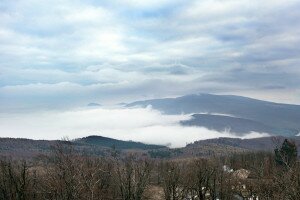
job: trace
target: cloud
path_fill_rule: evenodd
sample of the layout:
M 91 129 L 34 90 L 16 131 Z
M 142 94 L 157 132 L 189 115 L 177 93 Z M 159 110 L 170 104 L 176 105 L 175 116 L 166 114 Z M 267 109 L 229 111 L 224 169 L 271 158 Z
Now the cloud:
M 286 1 L 276 0 L 261 1 L 257 0 L 243 0 L 239 1 L 227 0 L 179 1 L 175 0 L 151 1 L 147 0 L 141 1 L 132 0 L 120 1 L 82 1 L 58 0 L 41 2 L 36 0 L 18 1 L 2 0 L 0 8 L 0 95 L 2 104 L 0 110 L 16 110 L 20 108 L 69 108 L 87 104 L 92 101 L 114 103 L 148 98 L 177 96 L 193 93 L 204 92 L 224 94 L 237 94 L 269 100 L 300 104 L 299 90 L 300 62 L 299 14 L 300 4 L 297 0 Z
M 98 83 L 83 85 L 77 83 L 67 82 L 61 82 L 54 84 L 49 84 L 39 83 L 23 85 L 5 86 L 0 88 L 0 91 L 2 104 L 0 104 L 0 112 L 6 113 L 13 112 L 41 110 L 58 109 L 71 109 L 75 107 L 79 107 L 87 104 L 91 102 L 99 102 L 104 105 L 111 105 L 123 102 L 129 102 L 137 100 L 165 97 L 175 97 L 179 93 L 186 94 L 184 93 L 190 94 L 196 91 L 210 92 L 214 90 L 214 88 L 218 87 L 218 83 L 201 83 L 201 81 L 188 77 L 184 78 L 184 77 L 177 79 L 175 75 L 169 75 L 171 76 L 165 79 L 162 77 L 148 77 L 143 80 L 125 80 L 117 82 Z M 221 84 L 219 88 L 225 88 L 227 84 Z
M 149 108 L 136 108 L 132 109 L 118 108 L 85 108 L 69 111 L 53 111 L 29 113 L 12 113 L 2 117 L 0 121 L 0 128 L 2 131 L 0 137 L 17 137 L 39 139 L 60 139 L 65 136 L 67 136 L 72 139 L 92 135 L 100 135 L 125 140 L 132 140 L 156 144 L 166 144 L 171 143 L 172 147 L 181 147 L 197 140 L 220 137 L 237 137 L 233 134 L 228 132 L 221 132 L 213 131 L 200 127 L 184 127 L 179 125 L 179 120 L 186 120 L 191 117 L 187 115 L 162 115 L 159 111 Z M 267 136 L 265 133 L 248 133 L 241 138 L 249 138 Z

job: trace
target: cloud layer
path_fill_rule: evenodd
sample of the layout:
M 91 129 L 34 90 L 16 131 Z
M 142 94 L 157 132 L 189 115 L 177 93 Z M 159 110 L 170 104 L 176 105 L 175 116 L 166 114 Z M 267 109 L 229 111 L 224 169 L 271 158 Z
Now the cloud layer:
M 0 119 L 1 137 L 17 137 L 39 139 L 60 139 L 66 135 L 71 139 L 92 135 L 100 135 L 125 140 L 132 140 L 156 144 L 171 145 L 171 147 L 181 147 L 197 140 L 220 137 L 236 137 L 233 133 L 212 131 L 201 127 L 186 127 L 180 126 L 179 121 L 189 119 L 189 115 L 164 115 L 159 112 L 148 107 L 149 108 L 136 108 L 132 109 L 116 108 L 111 109 L 101 108 L 84 108 L 72 111 L 67 111 L 61 112 L 55 111 L 30 114 L 26 113 L 20 114 L 10 114 Z M 263 133 L 249 133 L 241 138 L 249 138 L 265 136 L 269 134 Z
M 16 1 L 2 0 L 0 7 L 0 112 L 10 112 L 14 110 L 27 109 L 34 110 L 40 108 L 57 109 L 81 106 L 93 101 L 109 104 L 148 98 L 173 96 L 201 92 L 238 94 L 263 99 L 300 104 L 300 67 L 300 36 L 299 12 L 300 2 L 296 0 L 285 1 L 281 0 L 243 0 L 239 1 L 229 0 L 220 1 L 216 0 L 190 1 L 172 0 L 154 1 L 142 0 L 103 1 L 57 0 L 50 1 L 24 0 Z

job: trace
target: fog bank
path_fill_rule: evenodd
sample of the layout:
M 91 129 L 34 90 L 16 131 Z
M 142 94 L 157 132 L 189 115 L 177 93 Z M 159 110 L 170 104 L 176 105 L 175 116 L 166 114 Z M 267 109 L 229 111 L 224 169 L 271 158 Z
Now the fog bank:
M 179 121 L 189 119 L 190 115 L 164 115 L 158 111 L 154 110 L 150 107 L 146 108 L 106 108 L 83 108 L 70 111 L 59 111 L 28 113 L 19 113 L 9 114 L 0 117 L 0 128 L 1 130 L 0 137 L 17 137 L 35 139 L 59 139 L 66 137 L 71 139 L 93 135 L 99 135 L 124 140 L 133 140 L 148 143 L 168 145 L 172 147 L 181 147 L 189 143 L 199 140 L 221 137 L 238 137 L 231 132 L 219 132 L 207 129 L 203 127 L 185 127 L 180 125 Z M 242 138 L 250 138 L 268 136 L 268 134 L 252 132 L 243 136 Z

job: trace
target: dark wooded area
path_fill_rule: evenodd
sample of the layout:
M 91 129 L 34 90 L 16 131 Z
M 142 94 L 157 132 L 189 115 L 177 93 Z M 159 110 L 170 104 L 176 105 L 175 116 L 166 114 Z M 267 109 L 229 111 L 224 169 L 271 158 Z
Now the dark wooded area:
M 55 199 L 59 200 L 84 199 L 101 199 L 106 200 L 113 199 L 128 200 L 151 199 L 180 200 L 191 199 L 195 200 L 214 199 L 279 199 L 300 199 L 300 164 L 297 158 L 297 150 L 293 142 L 287 140 L 273 152 L 250 152 L 235 154 L 228 156 L 214 156 L 209 158 L 165 159 L 153 159 L 139 154 L 129 153 L 125 156 L 116 154 L 102 157 L 91 155 L 78 154 L 70 143 L 58 143 L 53 146 L 51 153 L 28 160 L 24 160 L 2 157 L 0 164 L 0 199 L 12 200 L 17 199 L 23 200 L 30 199 Z

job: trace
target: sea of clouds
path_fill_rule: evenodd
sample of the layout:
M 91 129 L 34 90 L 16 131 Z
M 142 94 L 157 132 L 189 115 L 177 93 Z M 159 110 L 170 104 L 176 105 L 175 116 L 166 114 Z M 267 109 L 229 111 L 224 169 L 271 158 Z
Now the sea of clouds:
M 189 143 L 199 140 L 221 137 L 238 137 L 234 134 L 226 131 L 220 132 L 209 130 L 203 127 L 187 127 L 179 125 L 181 120 L 187 120 L 191 117 L 188 115 L 165 115 L 160 112 L 149 107 L 145 108 L 119 108 L 86 107 L 73 110 L 65 111 L 40 111 L 32 113 L 11 113 L 1 117 L 0 122 L 0 126 L 1 132 L 0 137 L 15 137 L 35 139 L 59 139 L 66 137 L 73 139 L 93 135 L 99 135 L 124 140 L 132 140 L 147 143 L 168 145 L 171 147 L 181 147 Z M 268 134 L 251 132 L 240 138 L 253 138 L 257 137 L 268 136 Z

